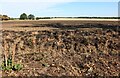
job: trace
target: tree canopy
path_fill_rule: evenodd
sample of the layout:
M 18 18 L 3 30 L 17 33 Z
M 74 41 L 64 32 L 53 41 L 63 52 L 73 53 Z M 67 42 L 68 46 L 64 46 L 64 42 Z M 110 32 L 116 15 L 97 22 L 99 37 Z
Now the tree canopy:
M 33 20 L 35 19 L 35 16 L 31 14 L 29 16 L 28 14 L 28 19 Z
M 23 20 L 24 20 L 28 18 L 26 13 L 24 13 L 20 15 L 20 19 Z

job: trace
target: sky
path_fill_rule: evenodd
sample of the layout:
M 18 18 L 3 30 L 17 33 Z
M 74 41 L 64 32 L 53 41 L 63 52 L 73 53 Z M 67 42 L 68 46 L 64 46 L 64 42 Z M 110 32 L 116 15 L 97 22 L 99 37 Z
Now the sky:
M 34 0 L 23 0 L 25 1 L 19 0 L 1 0 L 0 5 L 1 11 L 0 9 L 0 14 L 5 14 L 11 17 L 19 18 L 18 17 L 23 13 L 36 15 L 34 16 L 39 17 L 117 17 L 118 15 L 118 1 L 116 0 L 115 1 L 113 0 L 112 1 L 110 0 L 109 1 L 107 0 L 106 1 L 104 0 L 103 1 L 101 0 L 96 1 L 96 2 L 93 0 L 90 1 L 86 0 L 82 1 L 84 0 L 79 1 L 81 0 L 43 0 L 45 1 L 41 0 L 42 1 Z

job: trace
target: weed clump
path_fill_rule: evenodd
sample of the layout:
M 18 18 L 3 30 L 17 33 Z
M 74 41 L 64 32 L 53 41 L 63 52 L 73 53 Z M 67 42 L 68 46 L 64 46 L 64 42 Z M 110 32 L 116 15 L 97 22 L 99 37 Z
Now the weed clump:
M 8 58 L 7 63 L 7 67 L 4 60 L 1 66 L 1 69 L 4 70 L 11 70 L 18 71 L 22 69 L 24 67 L 20 64 L 12 64 L 12 59 L 10 58 Z

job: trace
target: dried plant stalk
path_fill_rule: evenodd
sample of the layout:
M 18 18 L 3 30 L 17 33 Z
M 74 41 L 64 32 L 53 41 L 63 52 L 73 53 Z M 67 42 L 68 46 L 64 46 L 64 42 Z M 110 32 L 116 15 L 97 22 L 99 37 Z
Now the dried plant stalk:
M 8 55 L 7 50 L 7 45 L 5 40 L 4 45 L 4 54 L 5 62 L 5 66 L 7 66 L 7 62 L 8 58 L 7 55 L 8 57 L 7 53 Z
M 12 53 L 13 51 L 12 56 L 12 67 L 14 65 L 15 53 L 16 48 L 16 44 L 13 45 L 13 49 Z

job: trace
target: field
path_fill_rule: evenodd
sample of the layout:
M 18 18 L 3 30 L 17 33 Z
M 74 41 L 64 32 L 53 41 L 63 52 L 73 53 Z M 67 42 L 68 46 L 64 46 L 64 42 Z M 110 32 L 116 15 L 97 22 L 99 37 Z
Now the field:
M 3 48 L 2 52 L 2 57 L 6 56 L 7 58 L 11 55 L 14 59 L 14 63 L 18 63 L 22 65 L 23 67 L 22 69 L 18 71 L 12 70 L 3 70 L 2 73 L 3 77 L 10 76 L 20 76 L 25 77 L 25 76 L 29 77 L 33 76 L 35 77 L 39 76 L 44 77 L 51 76 L 56 77 L 68 76 L 66 77 L 74 76 L 78 77 L 87 76 L 105 76 L 109 77 L 116 76 L 120 76 L 120 35 L 119 22 L 115 20 L 69 20 L 63 19 L 65 20 L 46 20 L 30 21 L 24 20 L 26 21 L 3 21 L 2 24 L 2 30 L 1 28 L 2 34 L 2 48 Z

